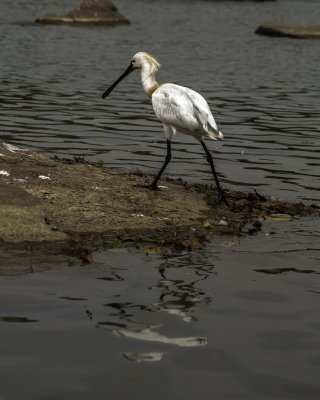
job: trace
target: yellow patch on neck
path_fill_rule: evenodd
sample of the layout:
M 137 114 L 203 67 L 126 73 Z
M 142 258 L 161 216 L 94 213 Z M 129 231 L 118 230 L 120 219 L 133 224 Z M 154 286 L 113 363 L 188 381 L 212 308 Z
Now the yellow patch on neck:
M 162 85 L 157 83 L 154 85 L 149 89 L 148 88 L 147 95 L 151 98 L 155 90 L 159 88 Z

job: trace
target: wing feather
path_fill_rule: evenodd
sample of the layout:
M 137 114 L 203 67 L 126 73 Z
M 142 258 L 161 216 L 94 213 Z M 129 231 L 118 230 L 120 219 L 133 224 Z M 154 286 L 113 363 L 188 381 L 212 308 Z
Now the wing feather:
M 176 85 L 166 84 L 161 86 L 153 93 L 152 100 L 152 104 L 156 115 L 163 123 L 174 126 L 179 130 L 180 128 L 193 130 L 197 125 L 197 120 L 194 115 L 193 108 L 193 104 L 189 96 Z
M 207 135 L 215 139 L 219 136 L 219 131 L 217 125 L 206 101 L 200 94 L 188 88 L 173 84 L 163 84 L 152 94 L 152 103 L 156 117 L 165 124 L 175 127 L 178 131 L 196 136 L 202 136 Z

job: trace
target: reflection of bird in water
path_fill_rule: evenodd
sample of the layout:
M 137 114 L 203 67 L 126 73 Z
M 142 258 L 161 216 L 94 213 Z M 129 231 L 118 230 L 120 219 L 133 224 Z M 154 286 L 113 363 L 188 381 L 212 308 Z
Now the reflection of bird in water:
M 183 266 L 187 267 L 191 263 L 188 257 L 186 261 L 183 257 L 180 261 L 179 266 L 175 263 L 171 265 L 168 261 L 164 262 L 159 269 L 162 279 L 160 279 L 155 287 L 159 288 L 161 292 L 160 298 L 160 302 L 152 304 L 159 311 L 164 311 L 170 314 L 176 315 L 182 318 L 186 323 L 197 319 L 193 314 L 197 305 L 202 304 L 208 304 L 211 302 L 211 298 L 206 295 L 205 291 L 197 286 L 197 283 L 208 278 L 212 272 L 214 265 L 203 265 L 199 267 L 195 266 L 191 269 L 200 277 L 190 282 L 179 279 L 168 279 L 166 276 L 166 271 L 179 267 L 179 269 Z
M 151 340 L 156 340 L 155 334 L 150 334 L 162 326 L 152 323 L 148 323 L 139 321 L 138 315 L 143 311 L 150 312 L 165 312 L 172 315 L 175 315 L 186 322 L 197 320 L 195 314 L 197 307 L 209 304 L 212 299 L 198 284 L 211 276 L 213 272 L 214 266 L 208 260 L 201 260 L 201 263 L 197 264 L 191 255 L 187 255 L 162 262 L 159 266 L 159 272 L 160 276 L 155 284 L 151 286 L 151 289 L 159 292 L 159 300 L 150 304 L 140 304 L 129 302 L 113 302 L 104 305 L 110 307 L 114 311 L 109 315 L 117 318 L 118 322 L 104 321 L 97 324 L 105 329 L 114 331 L 115 328 L 120 329 L 119 335 L 134 335 L 122 330 L 122 328 L 127 328 L 134 332 L 141 332 L 141 337 L 146 334 Z M 186 271 L 186 269 L 190 272 L 184 275 L 185 279 L 175 279 L 174 274 L 176 273 L 178 278 L 181 278 L 182 270 Z M 137 325 L 145 327 L 141 330 L 132 328 Z M 200 337 L 195 342 L 202 341 Z M 161 341 L 158 336 L 157 340 Z
M 123 74 L 102 94 L 103 99 L 110 94 L 116 85 L 130 73 L 136 69 L 140 69 L 142 83 L 145 93 L 151 98 L 154 111 L 159 120 L 163 123 L 164 131 L 167 141 L 167 152 L 165 161 L 160 171 L 151 184 L 144 187 L 154 190 L 158 189 L 157 183 L 171 158 L 171 140 L 176 131 L 192 136 L 200 142 L 205 152 L 207 159 L 212 171 L 219 195 L 218 200 L 218 204 L 222 202 L 228 203 L 219 182 L 215 169 L 212 157 L 204 142 L 204 137 L 208 137 L 214 140 L 223 140 L 223 135 L 218 128 L 214 118 L 206 101 L 200 94 L 188 88 L 170 83 L 158 84 L 155 78 L 155 75 L 160 66 L 159 62 L 150 54 L 143 52 L 139 52 L 134 55 L 129 66 Z
M 203 259 L 198 264 L 190 254 L 167 259 L 158 266 L 159 275 L 156 284 L 147 287 L 147 304 L 142 304 L 128 301 L 107 303 L 103 305 L 111 308 L 108 318 L 97 322 L 97 326 L 119 337 L 178 346 L 183 347 L 195 347 L 207 345 L 207 338 L 199 336 L 168 336 L 162 332 L 163 318 L 157 313 L 162 312 L 177 316 L 187 323 L 198 319 L 194 315 L 197 307 L 209 304 L 211 299 L 202 288 L 198 287 L 198 282 L 205 280 L 211 275 L 214 268 L 212 264 Z M 138 352 L 127 351 L 122 353 L 124 357 L 131 361 L 137 362 L 161 360 L 163 353 L 157 352 L 142 353 Z M 155 302 L 150 302 L 150 288 L 159 300 Z M 149 312 L 158 314 L 158 316 L 151 316 L 151 321 L 147 323 Z M 175 279 L 175 272 L 180 279 Z M 117 278 L 126 279 L 122 275 Z M 182 272 L 185 279 L 181 279 Z

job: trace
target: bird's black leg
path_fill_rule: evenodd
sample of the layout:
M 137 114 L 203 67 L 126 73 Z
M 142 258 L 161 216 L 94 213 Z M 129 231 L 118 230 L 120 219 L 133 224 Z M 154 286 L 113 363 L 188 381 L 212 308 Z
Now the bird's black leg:
M 204 141 L 201 141 L 201 144 L 203 148 L 205 151 L 207 158 L 207 160 L 211 168 L 215 181 L 218 192 L 218 202 L 216 203 L 220 204 L 222 202 L 229 206 L 229 204 L 220 185 L 215 169 L 212 156 L 205 144 Z
M 153 182 L 149 185 L 137 185 L 135 186 L 147 188 L 153 190 L 158 190 L 158 188 L 157 184 L 161 176 L 171 159 L 171 141 L 169 140 L 167 140 L 167 151 L 165 161 L 161 169 L 158 174 L 155 178 Z

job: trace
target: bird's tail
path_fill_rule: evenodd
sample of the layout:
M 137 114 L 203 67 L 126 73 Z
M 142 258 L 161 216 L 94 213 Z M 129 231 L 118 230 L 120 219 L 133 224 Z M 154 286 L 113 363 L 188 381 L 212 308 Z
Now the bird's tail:
M 209 137 L 214 140 L 223 140 L 224 137 L 221 131 L 220 131 L 216 128 L 215 128 L 210 125 L 207 126 L 208 137 Z

